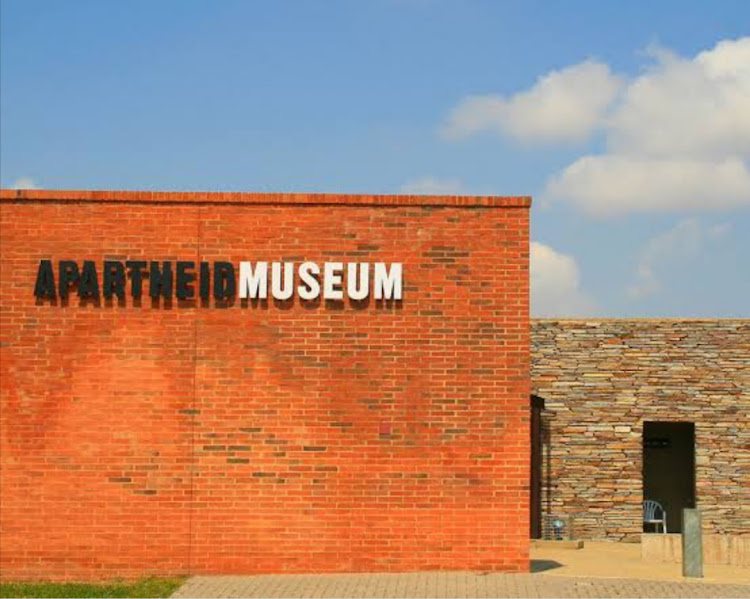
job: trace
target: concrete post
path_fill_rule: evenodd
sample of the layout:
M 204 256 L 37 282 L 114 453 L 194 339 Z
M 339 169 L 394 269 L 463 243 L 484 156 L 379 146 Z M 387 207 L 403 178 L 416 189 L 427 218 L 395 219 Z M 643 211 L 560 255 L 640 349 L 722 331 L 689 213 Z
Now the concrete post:
M 702 544 L 701 521 L 700 511 L 696 509 L 684 508 L 683 513 L 682 552 L 683 557 L 682 562 L 683 577 L 703 577 L 703 563 Z

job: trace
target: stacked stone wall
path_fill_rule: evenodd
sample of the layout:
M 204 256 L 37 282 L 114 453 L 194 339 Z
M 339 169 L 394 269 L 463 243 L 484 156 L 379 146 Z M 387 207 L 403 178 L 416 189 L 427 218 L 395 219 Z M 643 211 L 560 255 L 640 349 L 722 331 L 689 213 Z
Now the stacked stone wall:
M 708 320 L 629 319 L 609 320 L 540 320 L 532 321 L 532 391 L 545 399 L 542 506 L 545 513 L 573 516 L 575 534 L 582 538 L 637 540 L 641 533 L 643 423 L 647 421 L 685 421 L 695 423 L 696 500 L 703 513 L 706 532 L 722 534 L 750 534 L 750 319 Z

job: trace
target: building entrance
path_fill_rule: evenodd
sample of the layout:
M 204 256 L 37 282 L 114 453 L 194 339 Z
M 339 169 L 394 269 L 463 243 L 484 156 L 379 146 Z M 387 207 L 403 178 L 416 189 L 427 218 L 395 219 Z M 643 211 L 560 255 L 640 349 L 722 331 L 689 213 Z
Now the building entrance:
M 534 539 L 541 538 L 542 534 L 542 506 L 541 502 L 542 486 L 542 451 L 543 447 L 542 414 L 545 405 L 544 398 L 532 394 L 531 399 L 530 440 L 530 456 L 531 460 L 530 473 L 530 537 Z
M 667 531 L 673 533 L 682 532 L 682 508 L 695 508 L 695 427 L 693 422 L 644 422 L 643 431 L 643 499 L 658 501 L 667 513 Z M 645 525 L 644 532 L 654 532 L 653 526 Z

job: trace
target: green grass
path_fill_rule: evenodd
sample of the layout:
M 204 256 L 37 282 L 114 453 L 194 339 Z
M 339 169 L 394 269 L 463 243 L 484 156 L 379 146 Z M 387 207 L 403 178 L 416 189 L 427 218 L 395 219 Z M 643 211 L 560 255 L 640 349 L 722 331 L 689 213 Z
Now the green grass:
M 94 583 L 78 582 L 10 582 L 0 583 L 0 597 L 4 598 L 19 597 L 59 598 L 69 597 L 73 598 L 80 597 L 134 597 L 147 598 L 168 597 L 184 582 L 185 578 L 148 578 L 135 581 L 125 581 Z

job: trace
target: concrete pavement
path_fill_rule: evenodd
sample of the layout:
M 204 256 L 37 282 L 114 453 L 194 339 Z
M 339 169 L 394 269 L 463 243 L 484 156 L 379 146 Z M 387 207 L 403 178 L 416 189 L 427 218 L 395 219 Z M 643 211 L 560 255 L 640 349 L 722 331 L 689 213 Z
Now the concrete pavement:
M 705 578 L 687 580 L 682 577 L 680 564 L 647 562 L 641 559 L 640 544 L 586 541 L 583 549 L 566 549 L 549 545 L 532 547 L 531 574 L 514 574 L 467 572 L 420 572 L 397 574 L 329 574 L 230 576 L 196 576 L 189 579 L 173 596 L 178 597 L 352 597 L 385 598 L 394 597 L 648 597 L 750 597 L 750 569 L 730 566 L 704 565 Z
M 294 598 L 311 597 L 354 598 L 427 597 L 448 598 L 457 597 L 652 597 L 750 597 L 750 586 L 732 584 L 726 585 L 695 582 L 651 581 L 620 578 L 598 578 L 568 577 L 533 574 L 484 574 L 472 572 L 418 572 L 401 574 L 334 574 L 300 575 L 214 576 L 197 576 L 190 578 L 172 597 L 247 597 Z

